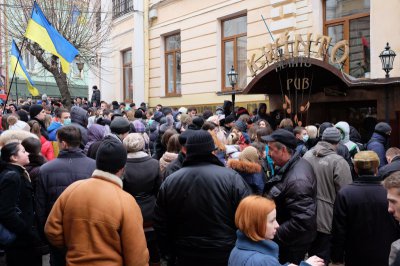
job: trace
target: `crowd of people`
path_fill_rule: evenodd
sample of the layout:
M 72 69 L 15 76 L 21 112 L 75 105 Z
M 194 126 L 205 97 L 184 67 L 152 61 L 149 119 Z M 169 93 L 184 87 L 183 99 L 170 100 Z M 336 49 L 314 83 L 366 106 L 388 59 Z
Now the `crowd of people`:
M 42 256 L 50 252 L 50 265 L 243 265 L 302 265 L 391 266 L 400 265 L 400 148 L 390 146 L 391 126 L 384 122 L 377 123 L 368 141 L 363 143 L 357 130 L 345 121 L 321 123 L 304 127 L 295 126 L 289 117 L 276 122 L 267 112 L 267 104 L 261 103 L 254 114 L 241 107 L 234 110 L 229 100 L 215 110 L 205 110 L 200 115 L 194 107 L 169 108 L 159 105 L 150 109 L 144 102 L 140 105 L 102 101 L 96 86 L 91 101 L 77 96 L 71 109 L 64 108 L 61 102 L 46 96 L 40 101 L 30 100 L 7 104 L 1 117 L 0 212 L 0 246 L 4 251 L 8 266 L 42 265 Z M 4 240 L 5 232 L 14 237 L 11 242 Z

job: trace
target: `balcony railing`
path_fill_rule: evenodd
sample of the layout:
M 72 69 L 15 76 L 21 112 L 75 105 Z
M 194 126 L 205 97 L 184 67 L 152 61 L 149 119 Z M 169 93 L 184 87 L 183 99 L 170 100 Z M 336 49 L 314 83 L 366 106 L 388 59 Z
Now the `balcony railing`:
M 133 4 L 133 0 L 114 0 L 112 1 L 113 5 L 113 14 L 112 18 L 115 19 L 133 11 L 134 9 Z

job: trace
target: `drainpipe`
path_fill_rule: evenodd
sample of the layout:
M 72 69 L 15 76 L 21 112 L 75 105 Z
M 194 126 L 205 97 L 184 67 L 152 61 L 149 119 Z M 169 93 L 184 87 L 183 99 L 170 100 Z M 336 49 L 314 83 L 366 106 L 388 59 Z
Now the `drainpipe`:
M 149 104 L 149 80 L 150 76 L 149 51 L 149 29 L 150 25 L 149 20 L 149 7 L 150 5 L 149 0 L 145 0 L 143 1 L 144 7 L 144 101 L 148 106 Z

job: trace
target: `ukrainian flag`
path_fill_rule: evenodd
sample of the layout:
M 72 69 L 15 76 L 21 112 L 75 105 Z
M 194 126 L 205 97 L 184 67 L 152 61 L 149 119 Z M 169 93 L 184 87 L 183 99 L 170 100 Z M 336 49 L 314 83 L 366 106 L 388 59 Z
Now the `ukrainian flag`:
M 14 40 L 12 42 L 11 55 L 11 59 L 10 57 L 11 62 L 11 66 L 14 72 L 14 68 L 16 73 L 21 76 L 26 80 L 28 89 L 32 96 L 37 96 L 39 95 L 39 91 L 34 87 L 34 83 L 31 79 L 22 60 L 22 58 Z M 17 64 L 18 60 L 19 62 L 17 66 Z
M 62 69 L 64 73 L 69 73 L 70 68 L 69 65 L 74 59 L 78 55 L 79 51 L 60 34 L 50 23 L 47 19 L 38 5 L 35 0 L 31 18 L 29 22 L 24 36 L 42 46 L 41 47 L 45 50 L 60 58 Z

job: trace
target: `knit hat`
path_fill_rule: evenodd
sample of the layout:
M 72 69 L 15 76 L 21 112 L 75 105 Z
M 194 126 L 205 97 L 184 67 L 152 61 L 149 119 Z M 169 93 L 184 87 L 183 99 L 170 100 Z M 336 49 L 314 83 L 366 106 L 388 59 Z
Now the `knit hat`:
M 187 156 L 191 156 L 201 154 L 211 154 L 211 152 L 215 150 L 215 145 L 212 137 L 210 133 L 204 130 L 196 130 L 198 131 L 193 131 L 191 136 L 189 136 L 186 142 Z
M 245 161 L 249 162 L 258 163 L 259 159 L 258 153 L 256 148 L 251 146 L 248 146 L 240 153 L 239 158 L 240 161 Z
M 195 130 L 198 130 L 202 128 L 200 127 L 202 127 L 204 123 L 204 119 L 201 117 L 195 117 L 192 121 L 192 127 L 189 127 Z
M 96 157 L 96 168 L 100 170 L 114 174 L 116 173 L 125 166 L 127 159 L 127 154 L 126 150 L 122 144 L 122 143 L 116 140 L 112 139 L 105 139 L 100 145 L 97 152 Z
M 330 127 L 325 129 L 322 136 L 322 140 L 328 142 L 332 144 L 336 144 L 340 142 L 341 138 L 341 135 L 338 129 L 334 127 Z
M 38 104 L 35 104 L 31 106 L 29 110 L 30 117 L 31 119 L 35 118 L 43 109 L 43 106 Z
M 136 152 L 141 151 L 143 150 L 145 146 L 145 142 L 143 136 L 139 133 L 130 133 L 123 141 L 123 145 L 124 145 L 128 153 Z
M 112 121 L 110 125 L 111 132 L 118 134 L 123 134 L 129 132 L 130 128 L 130 124 L 128 120 L 126 118 L 120 117 L 115 117 Z
M 275 131 L 270 135 L 261 137 L 262 139 L 263 140 L 267 142 L 279 142 L 292 149 L 296 149 L 297 146 L 296 139 L 293 133 L 287 130 L 283 129 L 278 129 Z
M 357 153 L 356 153 L 354 157 L 354 165 L 357 169 L 362 170 L 370 170 L 374 169 L 378 167 L 380 162 L 378 155 L 373 151 L 361 151 Z
M 392 130 L 391 126 L 388 123 L 384 122 L 378 122 L 380 123 L 376 124 L 374 131 L 378 133 L 383 134 L 390 135 L 390 133 Z

